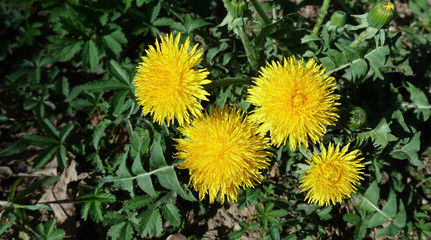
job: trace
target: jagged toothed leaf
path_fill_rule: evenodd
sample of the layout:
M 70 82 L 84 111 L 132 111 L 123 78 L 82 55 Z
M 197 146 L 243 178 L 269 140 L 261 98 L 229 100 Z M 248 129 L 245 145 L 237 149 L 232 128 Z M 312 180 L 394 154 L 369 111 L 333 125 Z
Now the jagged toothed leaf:
M 142 195 L 144 196 L 138 196 L 128 200 L 124 202 L 124 209 L 127 210 L 134 210 L 142 208 L 147 206 L 153 202 L 154 200 L 154 198 L 150 196 L 146 195 Z
M 117 198 L 113 195 L 109 193 L 103 192 L 101 192 L 101 185 L 100 185 L 95 188 L 93 192 L 88 194 L 85 194 L 76 198 L 76 202 L 80 203 L 84 203 L 83 204 L 81 211 L 81 217 L 85 220 L 87 220 L 88 216 L 92 216 L 91 217 L 95 222 L 99 222 L 103 220 L 103 208 L 102 210 L 103 205 L 101 204 L 106 204 L 115 202 Z
M 390 152 L 390 156 L 394 158 L 404 160 L 404 159 L 408 159 L 411 164 L 418 167 L 424 167 L 423 163 L 419 160 L 418 153 L 420 149 L 420 140 L 421 132 L 417 132 L 410 140 L 407 144 L 403 145 L 398 143 L 392 152 Z
M 181 222 L 181 215 L 178 209 L 175 205 L 171 204 L 165 204 L 164 206 L 163 204 L 161 209 L 164 217 L 166 221 L 169 221 L 172 225 L 177 226 L 179 226 Z
M 140 231 L 140 235 L 144 237 L 148 235 L 159 237 L 162 232 L 163 228 L 161 215 L 160 214 L 159 209 L 149 209 L 139 216 L 141 220 L 139 225 Z
M 121 66 L 118 62 L 114 60 L 110 60 L 107 66 L 110 73 L 123 83 L 126 84 L 131 84 L 132 79 L 130 78 L 128 74 Z
M 36 231 L 35 232 L 37 233 L 36 237 L 41 240 L 60 240 L 64 238 L 66 234 L 64 230 L 60 229 L 55 230 L 55 226 L 56 222 L 52 219 L 50 220 L 49 220 L 44 224 L 40 224 L 36 227 Z
M 366 58 L 369 62 L 371 68 L 374 72 L 373 79 L 375 79 L 378 77 L 383 80 L 383 76 L 380 72 L 380 67 L 381 67 L 386 63 L 387 57 L 385 56 L 388 56 L 390 52 L 388 44 L 384 46 L 382 46 L 378 47 L 365 55 L 365 60 Z
M 47 37 L 50 42 L 48 46 L 48 53 L 55 58 L 61 61 L 68 61 L 72 59 L 81 49 L 84 42 L 82 39 L 75 39 L 57 36 L 49 36 Z
M 113 116 L 118 116 L 121 112 L 122 107 L 129 91 L 130 90 L 118 90 L 114 95 L 111 100 L 110 111 L 111 112 Z
M 104 213 L 104 223 L 114 225 L 112 224 L 117 224 L 125 221 L 126 219 L 127 221 L 127 216 L 124 215 L 118 212 L 111 211 Z

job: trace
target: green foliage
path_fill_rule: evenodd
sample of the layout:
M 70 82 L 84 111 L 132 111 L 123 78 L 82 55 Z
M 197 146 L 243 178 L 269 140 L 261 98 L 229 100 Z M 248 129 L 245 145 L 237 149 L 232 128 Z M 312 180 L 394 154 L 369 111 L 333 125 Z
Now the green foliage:
M 225 231 L 231 240 L 253 236 L 260 239 L 302 239 L 323 238 L 366 239 L 370 238 L 423 239 L 431 238 L 430 210 L 431 178 L 428 171 L 431 153 L 429 132 L 431 111 L 430 96 L 431 17 L 429 3 L 425 0 L 407 0 L 408 11 L 397 14 L 391 23 L 378 29 L 369 19 L 370 3 L 358 1 L 331 3 L 327 14 L 322 10 L 322 25 L 315 23 L 318 17 L 302 11 L 312 2 L 270 1 L 157 1 L 151 0 L 95 1 L 1 1 L 0 6 L 1 31 L 0 62 L 2 66 L 0 128 L 2 138 L 0 154 L 2 165 L 18 159 L 33 166 L 31 172 L 16 172 L 8 179 L 2 179 L 0 238 L 17 239 L 21 233 L 29 238 L 44 239 L 62 239 L 70 236 L 52 219 L 42 224 L 33 220 L 38 211 L 46 217 L 56 215 L 48 205 L 36 204 L 45 187 L 56 183 L 61 176 L 38 176 L 50 160 L 55 160 L 59 171 L 64 171 L 73 159 L 77 164 L 76 170 L 86 176 L 66 185 L 76 205 L 76 219 L 84 225 L 106 230 L 97 232 L 97 238 L 123 239 L 164 238 L 179 231 L 191 239 L 202 239 L 205 233 L 194 233 L 199 222 L 215 216 L 215 210 L 226 210 L 217 203 L 210 205 L 207 200 L 197 201 L 198 195 L 189 181 L 188 171 L 176 168 L 182 160 L 175 158 L 175 138 L 182 138 L 176 126 L 153 124 L 151 115 L 143 115 L 136 101 L 134 82 L 137 66 L 157 37 L 173 32 L 182 32 L 182 40 L 189 37 L 193 45 L 198 43 L 203 53 L 199 68 L 207 68 L 211 82 L 205 87 L 212 96 L 201 104 L 208 110 L 211 105 L 239 107 L 247 114 L 255 109 L 247 100 L 247 88 L 265 65 L 294 55 L 297 59 L 315 59 L 337 83 L 336 93 L 341 95 L 340 118 L 336 126 L 329 127 L 322 143 L 336 142 L 360 150 L 366 168 L 357 193 L 348 200 L 334 206 L 320 207 L 306 203 L 298 185 L 311 153 L 319 150 L 315 145 L 293 151 L 286 146 L 268 148 L 274 155 L 261 183 L 254 188 L 239 189 L 237 209 L 248 213 L 233 221 L 240 226 Z M 355 119 L 353 110 L 359 110 L 365 118 Z
M 36 227 L 36 231 L 37 235 L 36 235 L 38 240 L 60 240 L 64 238 L 66 234 L 64 230 L 60 229 L 55 230 L 55 221 L 51 219 L 52 220 L 48 220 L 45 224 L 40 224 Z

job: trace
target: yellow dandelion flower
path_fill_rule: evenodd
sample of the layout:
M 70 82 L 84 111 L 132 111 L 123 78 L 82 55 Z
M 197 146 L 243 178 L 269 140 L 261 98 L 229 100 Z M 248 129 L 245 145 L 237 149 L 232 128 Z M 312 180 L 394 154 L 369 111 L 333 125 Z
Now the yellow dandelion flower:
M 364 158 L 359 158 L 360 154 L 358 149 L 347 153 L 350 143 L 340 151 L 339 143 L 335 149 L 334 145 L 330 143 L 327 152 L 323 145 L 321 145 L 321 157 L 315 153 L 312 154 L 312 161 L 314 162 L 307 161 L 311 168 L 303 171 L 307 174 L 301 178 L 301 192 L 308 191 L 305 199 L 314 204 L 317 203 L 321 206 L 325 205 L 327 206 L 331 204 L 335 205 L 336 202 L 341 202 L 343 199 L 348 197 L 357 190 L 355 186 L 359 181 L 363 179 L 360 175 L 363 173 L 364 164 L 360 163 Z
M 144 114 L 152 113 L 153 121 L 161 125 L 165 119 L 168 125 L 176 119 L 180 126 L 189 121 L 189 115 L 200 116 L 202 107 L 199 100 L 208 100 L 206 96 L 210 94 L 204 90 L 202 85 L 210 83 L 206 78 L 209 73 L 206 69 L 195 70 L 194 67 L 200 63 L 202 54 L 201 49 L 197 50 L 198 43 L 190 49 L 190 42 L 188 37 L 179 47 L 180 38 L 181 34 L 179 32 L 174 39 L 172 34 L 161 39 L 161 43 L 156 40 L 155 46 L 150 46 L 146 52 L 147 56 L 142 57 L 143 62 L 137 67 L 137 74 L 134 80 L 135 90 L 138 104 L 142 106 Z
M 234 108 L 229 111 L 226 107 L 222 110 L 216 106 L 211 113 L 206 113 L 197 118 L 190 124 L 178 129 L 187 138 L 174 140 L 178 143 L 175 148 L 180 152 L 177 153 L 176 158 L 186 159 L 179 166 L 180 169 L 188 169 L 191 176 L 189 183 L 193 183 L 195 190 L 199 192 L 199 197 L 202 201 L 207 193 L 209 196 L 209 202 L 213 203 L 219 192 L 222 205 L 226 199 L 231 202 L 236 202 L 239 188 L 252 187 L 257 183 L 262 176 L 258 169 L 264 169 L 268 167 L 268 158 L 271 154 L 263 149 L 269 147 L 268 140 L 257 133 L 257 127 L 246 119 L 239 109 Z
M 317 65 L 314 59 L 310 59 L 305 65 L 303 59 L 297 64 L 294 57 L 285 59 L 283 64 L 273 62 L 260 71 L 261 76 L 254 79 L 255 86 L 251 86 L 248 90 L 247 100 L 258 108 L 251 112 L 250 119 L 259 124 L 259 132 L 264 133 L 270 131 L 271 143 L 277 147 L 286 143 L 288 138 L 290 147 L 293 151 L 301 143 L 308 148 L 308 137 L 314 143 L 320 141 L 326 132 L 326 125 L 334 125 L 339 117 L 336 112 L 338 103 L 336 101 L 341 97 L 333 92 L 335 83 L 334 78 L 324 74 L 324 69 L 320 69 L 322 65 Z

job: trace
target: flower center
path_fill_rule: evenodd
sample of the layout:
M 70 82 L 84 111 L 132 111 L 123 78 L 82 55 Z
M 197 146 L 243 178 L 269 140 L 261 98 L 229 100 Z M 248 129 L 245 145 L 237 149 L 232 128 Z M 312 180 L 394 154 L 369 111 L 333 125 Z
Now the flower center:
M 293 108 L 297 108 L 302 107 L 305 103 L 307 99 L 307 97 L 300 93 L 295 93 L 292 98 L 292 106 Z
M 328 164 L 324 164 L 320 169 L 320 176 L 324 178 L 326 182 L 330 183 L 330 185 L 338 183 L 341 177 L 342 177 L 342 173 L 339 166 L 330 163 Z

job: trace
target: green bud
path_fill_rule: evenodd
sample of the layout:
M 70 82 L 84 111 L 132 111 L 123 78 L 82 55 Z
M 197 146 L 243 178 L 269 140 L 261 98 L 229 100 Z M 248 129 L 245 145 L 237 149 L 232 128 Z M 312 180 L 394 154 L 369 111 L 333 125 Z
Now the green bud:
M 360 107 L 355 107 L 349 112 L 350 114 L 350 119 L 349 117 L 348 127 L 352 130 L 356 130 L 366 125 L 367 121 L 367 115 L 364 109 Z
M 377 3 L 373 6 L 368 14 L 367 19 L 369 26 L 380 29 L 381 28 L 388 23 L 394 18 L 395 8 L 394 4 L 392 2 L 388 1 L 382 1 Z
M 330 19 L 332 25 L 336 26 L 337 27 L 341 27 L 345 25 L 347 16 L 345 12 L 338 10 L 332 14 L 332 15 Z
M 243 14 L 247 8 L 246 0 L 223 0 L 225 7 L 232 16 L 232 17 L 236 18 L 244 16 L 243 15 Z

